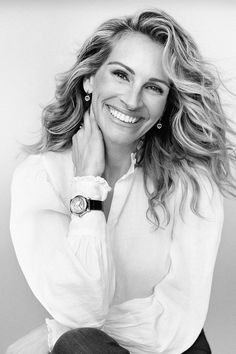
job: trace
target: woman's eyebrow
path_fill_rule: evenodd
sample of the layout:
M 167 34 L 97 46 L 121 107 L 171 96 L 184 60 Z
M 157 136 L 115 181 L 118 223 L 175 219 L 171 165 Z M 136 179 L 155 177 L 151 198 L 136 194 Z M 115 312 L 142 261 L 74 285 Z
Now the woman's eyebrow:
M 123 67 L 132 74 L 135 75 L 135 74 L 134 70 L 129 67 L 126 65 L 120 62 L 116 61 L 112 61 L 108 63 L 108 65 L 117 64 Z M 170 88 L 170 84 L 164 80 L 156 78 L 149 78 L 148 82 L 149 81 L 153 81 L 160 82 L 164 84 L 169 88 Z

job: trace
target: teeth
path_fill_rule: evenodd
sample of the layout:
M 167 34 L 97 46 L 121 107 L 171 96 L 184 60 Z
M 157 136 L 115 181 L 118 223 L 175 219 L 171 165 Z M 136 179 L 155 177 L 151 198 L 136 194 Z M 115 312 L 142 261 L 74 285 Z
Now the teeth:
M 137 122 L 138 118 L 131 117 L 120 112 L 115 110 L 114 108 L 110 107 L 109 108 L 110 112 L 115 118 L 119 118 L 118 119 L 127 123 L 132 123 L 132 124 L 136 122 Z

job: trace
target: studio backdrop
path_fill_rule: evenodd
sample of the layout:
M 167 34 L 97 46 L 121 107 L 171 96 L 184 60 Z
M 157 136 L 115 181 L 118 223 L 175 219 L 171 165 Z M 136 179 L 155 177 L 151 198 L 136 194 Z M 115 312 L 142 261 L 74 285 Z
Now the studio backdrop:
M 0 105 L 1 133 L 0 213 L 1 222 L 0 227 L 1 234 L 0 277 L 1 281 L 0 302 L 0 352 L 4 353 L 7 346 L 43 322 L 47 314 L 31 292 L 17 263 L 9 232 L 10 194 L 10 185 L 13 171 L 16 165 L 21 143 L 30 143 L 37 140 L 42 108 L 53 98 L 55 87 L 55 75 L 66 70 L 73 64 L 76 51 L 90 33 L 102 22 L 111 17 L 133 13 L 140 9 L 157 7 L 165 10 L 190 32 L 198 44 L 204 57 L 217 66 L 227 87 L 236 94 L 236 2 L 228 0 L 203 1 L 179 0 L 128 0 L 111 1 L 99 0 L 90 1 L 70 0 L 46 1 L 0 0 L 0 46 L 1 50 L 0 61 Z M 216 264 L 210 304 L 205 330 L 214 354 L 236 354 L 236 307 L 235 303 L 236 289 L 236 200 L 225 200 L 225 219 L 221 243 Z M 222 100 L 231 119 L 236 121 L 236 98 L 222 90 Z

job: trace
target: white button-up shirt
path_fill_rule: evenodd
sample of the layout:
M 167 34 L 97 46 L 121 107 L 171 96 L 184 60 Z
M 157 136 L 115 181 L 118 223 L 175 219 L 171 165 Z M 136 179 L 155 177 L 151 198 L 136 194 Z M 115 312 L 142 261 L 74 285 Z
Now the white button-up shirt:
M 135 167 L 135 155 L 131 154 L 131 164 L 128 172 L 116 182 L 108 220 L 102 211 L 91 211 L 80 217 L 70 214 L 70 199 L 79 194 L 89 198 L 104 201 L 111 189 L 103 178 L 90 176 L 74 177 L 74 170 L 70 150 L 62 153 L 49 152 L 27 157 L 17 168 L 14 174 L 12 186 L 11 231 L 14 246 L 19 263 L 32 291 L 53 318 L 47 321 L 49 333 L 49 345 L 51 349 L 59 336 L 67 330 L 80 327 L 93 327 L 100 328 L 115 339 L 133 354 L 180 354 L 193 344 L 203 327 L 207 312 L 214 266 L 220 239 L 223 220 L 223 208 L 222 197 L 216 186 L 200 170 L 196 171 L 201 188 L 199 205 L 200 217 L 193 213 L 190 207 L 190 200 L 193 192 L 190 183 L 186 203 L 181 216 L 180 211 L 180 204 L 182 196 L 182 183 L 176 179 L 176 190 L 166 200 L 170 213 L 170 220 L 167 226 L 164 220 L 164 213 L 159 205 L 156 209 L 160 217 L 161 225 L 157 230 L 146 216 L 148 201 L 144 188 L 142 167 Z M 150 181 L 149 191 L 153 188 Z

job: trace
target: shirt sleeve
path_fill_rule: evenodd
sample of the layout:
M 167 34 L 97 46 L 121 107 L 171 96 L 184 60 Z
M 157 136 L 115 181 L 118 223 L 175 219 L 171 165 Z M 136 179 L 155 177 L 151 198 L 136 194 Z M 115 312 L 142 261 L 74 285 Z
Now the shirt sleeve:
M 109 332 L 110 336 L 118 334 L 117 340 L 130 351 L 139 354 L 146 352 L 168 354 L 181 354 L 195 342 L 203 327 L 207 313 L 214 267 L 222 230 L 223 218 L 223 198 L 215 184 L 203 176 L 199 176 L 200 189 L 199 216 L 193 213 L 190 207 L 190 200 L 193 194 L 190 184 L 185 206 L 181 215 L 179 209 L 181 203 L 182 189 L 180 183 L 176 193 L 176 203 L 171 246 L 170 251 L 170 264 L 168 272 L 155 287 L 153 295 L 147 298 L 132 300 L 118 309 L 116 321 L 118 325 L 122 317 L 123 323 L 129 323 L 129 328 L 119 328 L 119 331 Z M 127 314 L 127 307 L 130 312 Z
M 43 164 L 40 155 L 28 157 L 15 171 L 12 184 L 12 201 L 10 227 L 13 243 L 20 266 L 31 289 L 38 299 L 55 320 L 65 328 L 71 328 L 87 326 L 100 328 L 104 322 L 112 296 L 113 276 L 110 257 L 106 239 L 106 221 L 103 211 L 92 211 L 87 213 L 82 217 L 71 215 L 52 184 Z M 77 194 L 81 194 L 92 199 L 105 200 L 110 189 L 106 181 L 100 177 L 77 177 L 72 180 L 71 191 L 71 199 Z
M 176 353 L 185 351 L 195 342 L 203 327 L 206 319 L 210 296 L 213 273 L 221 235 L 223 223 L 223 198 L 214 182 L 199 174 L 200 191 L 199 210 L 199 215 L 194 214 L 190 207 L 190 200 L 194 192 L 190 185 L 188 192 L 185 206 L 181 216 L 180 207 L 182 194 L 181 187 L 177 197 L 175 219 L 173 229 L 173 236 L 170 257 L 171 260 L 169 272 L 160 284 L 156 287 L 155 292 L 156 297 L 162 308 L 163 312 L 160 318 L 160 326 L 157 326 L 157 332 L 160 343 L 160 348 L 168 353 Z M 166 338 L 163 342 L 161 338 Z

